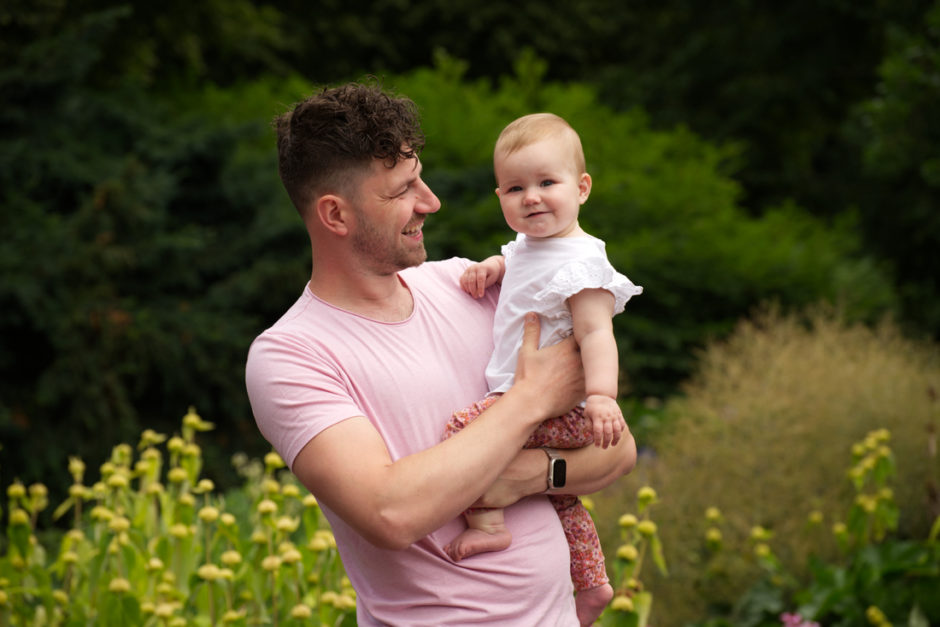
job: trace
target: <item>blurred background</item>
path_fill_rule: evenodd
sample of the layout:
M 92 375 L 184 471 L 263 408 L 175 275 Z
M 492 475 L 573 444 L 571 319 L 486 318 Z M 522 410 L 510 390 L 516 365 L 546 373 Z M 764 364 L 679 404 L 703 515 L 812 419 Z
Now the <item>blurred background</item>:
M 0 478 L 49 483 L 53 503 L 66 489 L 68 455 L 79 455 L 94 468 L 118 441 L 135 442 L 145 427 L 173 434 L 190 405 L 218 426 L 203 438 L 207 474 L 223 487 L 234 481 L 228 460 L 235 451 L 258 455 L 270 450 L 255 429 L 243 385 L 247 345 L 297 298 L 310 272 L 307 237 L 277 178 L 272 118 L 319 87 L 369 76 L 418 102 L 426 134 L 425 174 L 444 206 L 425 227 L 430 257 L 487 257 L 509 238 L 494 193 L 490 151 L 500 128 L 516 116 L 545 109 L 566 117 L 581 134 L 595 188 L 582 214 L 585 229 L 606 240 L 613 264 L 646 290 L 615 321 L 621 356 L 623 404 L 641 445 L 648 451 L 683 414 L 660 409 L 691 392 L 706 347 L 718 345 L 759 310 L 764 321 L 826 304 L 826 320 L 876 330 L 890 324 L 904 363 L 926 351 L 915 372 L 935 377 L 940 314 L 940 1 L 796 0 L 787 3 L 592 0 L 487 2 L 461 0 L 121 2 L 114 0 L 10 0 L 0 6 Z M 797 358 L 790 367 L 800 370 L 816 357 Z

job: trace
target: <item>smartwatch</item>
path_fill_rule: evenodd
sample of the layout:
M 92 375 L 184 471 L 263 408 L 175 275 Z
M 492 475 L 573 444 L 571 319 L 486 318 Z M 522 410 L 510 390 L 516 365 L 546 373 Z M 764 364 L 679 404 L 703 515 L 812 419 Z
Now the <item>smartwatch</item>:
M 549 462 L 547 478 L 547 490 L 564 488 L 566 484 L 566 461 L 555 449 L 543 447 L 542 449 L 548 457 Z

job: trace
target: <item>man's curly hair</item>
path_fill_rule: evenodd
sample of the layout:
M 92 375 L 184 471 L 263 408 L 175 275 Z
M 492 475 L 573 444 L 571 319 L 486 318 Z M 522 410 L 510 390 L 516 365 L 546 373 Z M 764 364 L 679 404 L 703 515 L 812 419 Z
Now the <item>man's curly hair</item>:
M 294 106 L 292 110 L 275 118 L 278 142 L 278 168 L 281 179 L 295 207 L 302 213 L 313 199 L 325 193 L 341 193 L 355 195 L 360 176 L 376 158 L 392 169 L 399 160 L 416 156 L 424 146 L 424 137 L 420 127 L 417 107 L 409 98 L 392 96 L 375 84 L 350 83 L 339 87 L 326 88 Z

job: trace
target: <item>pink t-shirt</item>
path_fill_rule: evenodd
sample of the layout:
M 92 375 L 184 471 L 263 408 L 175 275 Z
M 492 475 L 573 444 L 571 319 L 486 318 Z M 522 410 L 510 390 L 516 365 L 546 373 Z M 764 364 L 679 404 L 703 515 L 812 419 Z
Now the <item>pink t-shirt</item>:
M 258 427 L 290 466 L 304 445 L 324 429 L 349 417 L 366 416 L 383 437 L 393 460 L 437 445 L 452 413 L 487 395 L 484 369 L 492 351 L 492 326 L 497 290 L 489 290 L 485 298 L 476 301 L 459 289 L 458 278 L 470 261 L 455 258 L 406 270 L 399 274 L 414 296 L 415 310 L 406 321 L 381 323 L 337 308 L 315 297 L 308 288 L 276 324 L 259 336 L 250 349 L 246 371 L 247 388 Z M 326 507 L 322 508 L 332 527 L 345 568 L 358 596 L 357 624 L 425 626 L 455 625 L 576 625 L 567 546 L 558 517 L 546 498 L 534 495 L 506 509 L 506 522 L 513 535 L 512 545 L 504 551 L 481 554 L 454 564 L 442 549 L 466 527 L 459 517 L 401 552 L 381 549 L 367 542 Z

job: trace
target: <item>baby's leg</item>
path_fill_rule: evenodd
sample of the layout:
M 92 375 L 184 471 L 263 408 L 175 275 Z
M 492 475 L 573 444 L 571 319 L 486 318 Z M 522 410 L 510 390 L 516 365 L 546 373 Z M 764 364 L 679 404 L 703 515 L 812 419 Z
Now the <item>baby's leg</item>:
M 503 508 L 471 508 L 464 513 L 469 527 L 444 548 L 446 553 L 455 561 L 481 553 L 504 550 L 511 544 L 511 534 L 505 525 Z
M 551 496 L 550 499 L 559 516 L 569 545 L 571 562 L 571 576 L 576 592 L 576 612 L 582 626 L 592 625 L 599 617 L 613 596 L 613 590 L 606 573 L 604 557 L 594 524 L 589 514 L 576 496 Z

